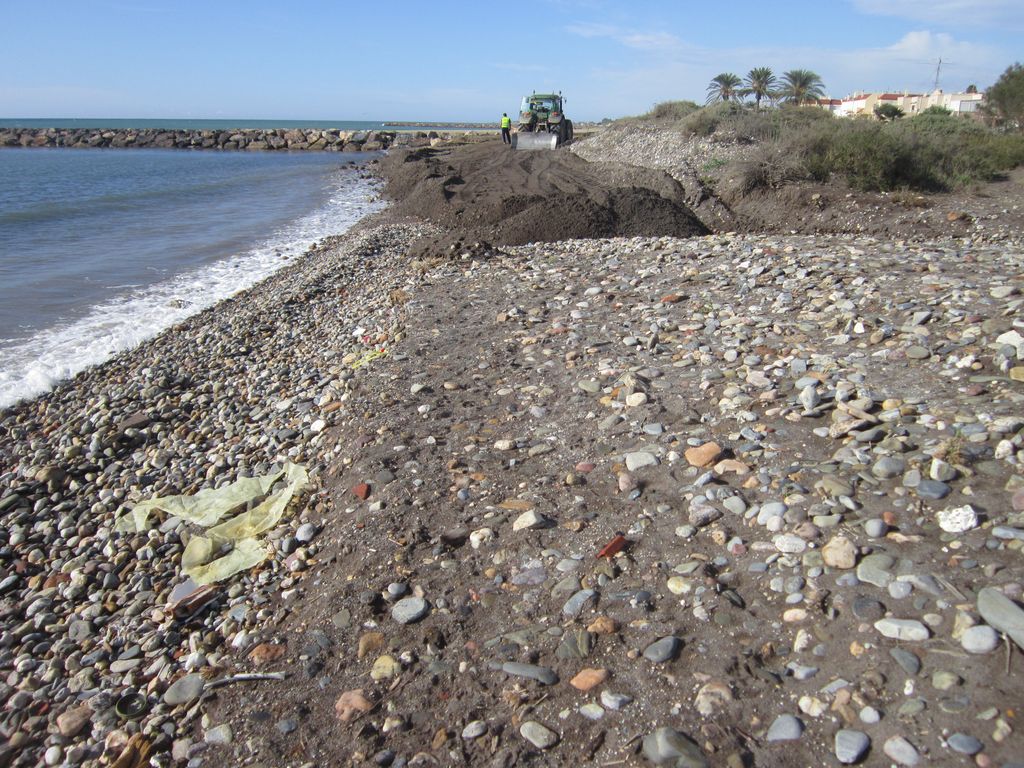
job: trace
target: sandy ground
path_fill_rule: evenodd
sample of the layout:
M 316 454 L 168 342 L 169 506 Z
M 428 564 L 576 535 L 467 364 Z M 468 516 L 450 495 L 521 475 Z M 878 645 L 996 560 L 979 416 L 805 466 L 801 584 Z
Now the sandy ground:
M 866 481 L 840 463 L 836 477 L 863 484 L 851 506 L 857 512 L 836 530 L 817 529 L 809 519 L 843 507 L 814 481 L 834 471 L 836 441 L 812 432 L 822 421 L 795 417 L 762 393 L 749 425 L 773 444 L 764 456 L 729 418 L 731 373 L 717 389 L 698 368 L 674 368 L 643 309 L 660 306 L 681 319 L 733 308 L 740 318 L 739 349 L 767 360 L 825 356 L 816 376 L 824 382 L 859 381 L 858 389 L 930 414 L 989 406 L 1014 412 L 1021 398 L 998 383 L 971 390 L 943 375 L 938 355 L 922 367 L 900 353 L 863 365 L 824 330 L 785 326 L 834 291 L 856 298 L 869 277 L 856 316 L 890 317 L 894 296 L 915 297 L 923 276 L 938 268 L 951 288 L 977 273 L 973 263 L 1019 265 L 1019 242 L 977 251 L 950 239 L 909 248 L 864 237 L 657 238 L 698 229 L 689 215 L 670 221 L 684 194 L 663 172 L 586 165 L 566 151 L 518 155 L 486 144 L 391 155 L 381 168 L 397 205 L 386 214 L 426 219 L 446 230 L 410 247 L 423 280 L 409 306 L 409 335 L 394 355 L 360 376 L 350 419 L 340 426 L 330 489 L 333 506 L 318 566 L 294 612 L 263 639 L 288 646 L 295 677 L 265 699 L 231 691 L 213 715 L 234 724 L 253 752 L 235 748 L 240 761 L 273 766 L 338 759 L 356 764 L 465 765 L 643 765 L 642 738 L 659 726 L 673 726 L 695 739 L 712 765 L 803 766 L 836 764 L 833 737 L 839 727 L 868 729 L 875 745 L 865 765 L 889 765 L 882 743 L 906 735 L 930 765 L 959 765 L 966 759 L 945 748 L 944 736 L 966 729 L 961 713 L 996 711 L 1020 689 L 1019 672 L 1005 676 L 1003 652 L 972 658 L 948 637 L 953 612 L 997 572 L 1013 579 L 1019 554 L 987 550 L 980 536 L 967 549 L 983 563 L 967 572 L 939 546 L 932 516 L 940 508 L 968 502 L 999 521 L 1012 468 L 995 470 L 983 449 L 955 460 L 986 466 L 947 502 L 924 502 L 913 491 Z M 738 472 L 760 466 L 758 480 L 715 472 L 714 486 L 751 504 L 779 499 L 809 510 L 786 519 L 819 547 L 838 533 L 858 543 L 859 556 L 890 552 L 907 573 L 950 578 L 945 624 L 927 649 L 911 648 L 924 662 L 925 712 L 902 706 L 915 681 L 887 651 L 902 644 L 879 639 L 870 622 L 880 617 L 921 615 L 925 591 L 913 608 L 867 582 L 854 589 L 835 585 L 841 570 L 817 577 L 812 566 L 768 570 L 780 584 L 746 570 L 775 548 L 757 526 L 726 518 L 689 540 L 678 531 L 699 488 L 696 468 L 664 457 L 713 440 L 728 446 Z M 784 288 L 739 277 L 750 267 L 753 263 L 811 272 L 788 308 L 766 318 L 762 313 Z M 415 591 L 434 605 L 428 619 L 404 627 L 392 619 L 388 584 Z M 700 333 L 698 324 L 680 324 L 682 349 L 708 349 L 708 364 L 736 341 Z M 798 742 L 771 743 L 765 729 L 786 713 L 802 716 L 808 731 Z M 683 651 L 664 669 L 643 659 L 646 646 L 663 636 L 679 636 Z M 593 721 L 580 714 L 602 688 L 636 700 Z M 494 669 L 507 661 L 540 665 L 561 679 L 551 687 Z M 339 726 L 333 705 L 344 691 L 360 691 L 372 709 Z M 1012 205 L 1019 186 L 1005 186 L 975 207 L 979 218 Z M 598 603 L 575 618 L 561 609 L 575 589 L 600 591 Z M 539 723 L 557 735 L 557 746 L 539 750 L 520 735 L 524 723 Z M 608 682 L 586 695 L 567 682 L 585 668 L 608 675 Z M 624 478 L 626 455 L 653 449 L 662 462 Z M 953 669 L 964 687 L 938 694 L 927 678 Z M 602 405 L 579 390 L 579 383 L 604 368 Z M 677 575 L 714 599 L 673 598 Z M 893 539 L 865 538 L 863 524 L 888 519 Z M 784 578 L 807 583 L 801 603 L 785 602 Z M 610 561 L 596 557 L 620 533 L 628 549 Z M 643 392 L 655 405 L 619 411 L 628 393 Z M 930 452 L 957 433 L 951 422 L 923 444 Z M 1009 760 L 1015 748 L 1003 738 L 982 757 Z M 374 682 L 373 669 L 383 656 L 401 669 Z M 516 532 L 514 523 L 536 510 L 546 522 Z M 890 229 L 907 210 L 880 200 Z M 648 237 L 565 242 L 581 233 Z M 852 217 L 865 202 L 833 193 Z M 299 722 L 296 734 L 273 733 L 270 723 Z M 634 333 L 641 339 L 630 355 L 619 344 Z M 364 482 L 374 490 L 363 503 L 353 493 Z M 869 712 L 883 712 L 882 724 L 868 728 Z M 758 318 L 777 334 L 757 335 Z

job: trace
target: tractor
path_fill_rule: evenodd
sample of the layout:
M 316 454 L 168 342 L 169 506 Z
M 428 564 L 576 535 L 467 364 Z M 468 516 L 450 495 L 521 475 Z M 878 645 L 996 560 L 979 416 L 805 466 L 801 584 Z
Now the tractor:
M 523 97 L 520 109 L 518 132 L 513 135 L 513 148 L 520 150 L 531 150 L 554 149 L 571 141 L 573 136 L 573 124 L 563 113 L 563 97 L 560 91 L 556 94 L 541 94 L 535 93 Z

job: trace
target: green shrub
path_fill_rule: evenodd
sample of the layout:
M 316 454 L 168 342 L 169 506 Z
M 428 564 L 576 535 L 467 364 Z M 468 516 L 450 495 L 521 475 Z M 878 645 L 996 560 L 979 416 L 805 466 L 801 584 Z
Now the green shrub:
M 681 120 L 696 111 L 700 109 L 699 105 L 692 101 L 681 100 L 683 101 L 669 101 L 658 103 L 643 117 L 656 120 Z
M 879 123 L 873 121 L 843 120 L 822 121 L 784 129 L 778 141 L 782 155 L 799 164 L 806 178 L 824 181 L 833 176 L 844 178 L 852 187 L 867 191 L 886 191 L 905 189 L 936 191 L 952 189 L 995 178 L 1000 172 L 1024 163 L 1024 137 L 995 133 L 972 121 L 950 114 L 930 113 L 899 121 Z
M 756 189 L 763 188 L 777 188 L 788 182 L 806 178 L 806 168 L 799 158 L 792 155 L 778 142 L 763 142 L 744 159 L 737 164 L 732 175 L 736 190 L 741 194 L 747 194 Z
M 748 109 L 729 116 L 719 124 L 719 131 L 730 132 L 735 139 L 742 141 L 776 141 L 787 135 L 818 125 L 830 123 L 836 119 L 830 113 L 819 108 L 809 107 L 785 106 L 779 109 L 761 110 Z
M 707 137 L 712 135 L 733 122 L 737 116 L 742 114 L 748 109 L 739 103 L 729 101 L 717 103 L 700 109 L 687 116 L 682 122 L 681 129 L 685 132 L 695 136 Z

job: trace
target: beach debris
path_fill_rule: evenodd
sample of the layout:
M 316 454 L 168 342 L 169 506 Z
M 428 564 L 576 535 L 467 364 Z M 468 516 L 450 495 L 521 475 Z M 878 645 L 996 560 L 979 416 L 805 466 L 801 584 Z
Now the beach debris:
M 205 528 L 206 536 L 191 536 L 181 558 L 182 573 L 199 586 L 221 581 L 264 561 L 268 555 L 267 547 L 257 536 L 277 525 L 291 500 L 304 489 L 308 481 L 306 470 L 302 466 L 289 462 L 282 469 L 262 477 L 243 477 L 230 484 L 214 489 L 204 489 L 191 496 L 183 495 L 153 498 L 138 504 L 115 523 L 115 529 L 124 532 L 140 532 L 147 528 L 151 511 L 159 511 Z M 257 503 L 254 507 L 223 522 L 219 522 L 227 513 Z M 287 484 L 277 492 L 269 493 L 274 485 L 282 478 Z M 220 554 L 226 546 L 232 547 L 226 554 Z
M 629 541 L 622 535 L 617 533 L 598 553 L 596 558 L 611 558 L 624 549 Z

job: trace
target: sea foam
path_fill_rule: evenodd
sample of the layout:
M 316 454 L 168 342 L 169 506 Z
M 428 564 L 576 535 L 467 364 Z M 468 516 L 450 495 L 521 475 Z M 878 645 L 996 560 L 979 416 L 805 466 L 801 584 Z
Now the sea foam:
M 131 291 L 93 307 L 85 316 L 71 323 L 41 330 L 26 339 L 0 349 L 0 408 L 51 390 L 56 384 L 93 365 L 100 364 L 120 352 L 135 347 L 186 318 L 259 282 L 306 252 L 313 243 L 327 236 L 342 234 L 365 215 L 383 207 L 377 184 L 349 170 L 338 172 L 328 201 L 316 210 L 284 226 L 248 250 L 141 289 Z

